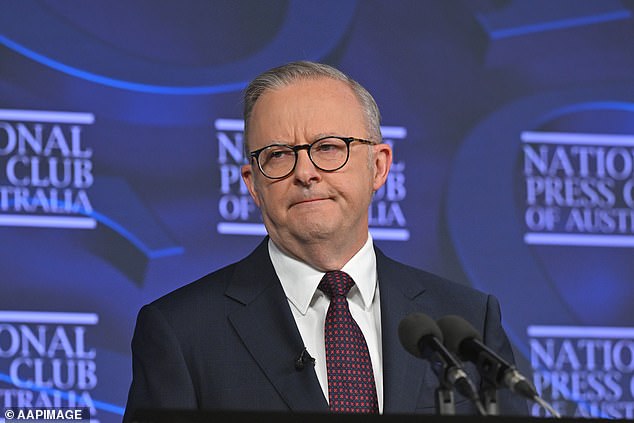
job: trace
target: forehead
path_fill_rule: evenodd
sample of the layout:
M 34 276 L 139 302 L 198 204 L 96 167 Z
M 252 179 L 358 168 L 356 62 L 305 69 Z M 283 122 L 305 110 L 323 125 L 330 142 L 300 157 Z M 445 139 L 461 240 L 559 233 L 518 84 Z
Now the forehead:
M 257 144 L 277 140 L 290 142 L 299 137 L 313 137 L 321 135 L 365 136 L 366 128 L 365 116 L 361 105 L 353 90 L 344 82 L 328 78 L 317 78 L 297 81 L 283 87 L 269 90 L 262 94 L 253 108 L 249 123 L 249 141 Z

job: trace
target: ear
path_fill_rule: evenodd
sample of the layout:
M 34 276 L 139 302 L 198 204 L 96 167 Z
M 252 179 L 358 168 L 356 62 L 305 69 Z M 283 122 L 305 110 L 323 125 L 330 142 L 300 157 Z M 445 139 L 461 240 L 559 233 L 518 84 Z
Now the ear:
M 261 204 L 257 190 L 255 184 L 255 176 L 251 164 L 246 164 L 241 167 L 241 174 L 244 182 L 247 188 L 257 207 L 259 208 Z
M 374 167 L 373 188 L 375 192 L 384 184 L 387 179 L 392 162 L 392 150 L 390 145 L 385 143 L 380 143 L 372 146 L 374 150 Z

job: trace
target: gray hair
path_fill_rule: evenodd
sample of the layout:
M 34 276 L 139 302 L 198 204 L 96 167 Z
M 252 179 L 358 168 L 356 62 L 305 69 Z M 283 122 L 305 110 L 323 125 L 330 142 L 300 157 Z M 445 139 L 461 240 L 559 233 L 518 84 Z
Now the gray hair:
M 339 70 L 329 65 L 307 61 L 296 61 L 269 70 L 259 75 L 249 84 L 244 93 L 244 111 L 243 109 L 245 150 L 248 150 L 248 126 L 253 108 L 259 97 L 267 91 L 284 87 L 300 80 L 328 78 L 343 82 L 350 87 L 362 106 L 366 119 L 370 136 L 374 142 L 381 143 L 380 114 L 377 104 L 371 94 L 357 82 Z

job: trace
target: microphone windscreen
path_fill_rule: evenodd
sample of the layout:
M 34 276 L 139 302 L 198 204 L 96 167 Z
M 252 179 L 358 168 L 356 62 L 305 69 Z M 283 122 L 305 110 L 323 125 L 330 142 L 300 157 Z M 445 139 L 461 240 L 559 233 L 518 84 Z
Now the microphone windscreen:
M 455 354 L 464 355 L 461 351 L 460 344 L 467 339 L 475 339 L 480 341 L 481 337 L 477 330 L 468 322 L 459 316 L 453 315 L 449 315 L 438 319 L 437 324 L 443 334 L 445 346 Z
M 442 333 L 435 321 L 428 316 L 422 313 L 412 313 L 401 320 L 398 330 L 399 338 L 404 348 L 413 355 L 420 358 L 423 357 L 419 347 L 419 343 L 422 338 L 430 335 L 436 337 L 441 343 L 443 339 Z

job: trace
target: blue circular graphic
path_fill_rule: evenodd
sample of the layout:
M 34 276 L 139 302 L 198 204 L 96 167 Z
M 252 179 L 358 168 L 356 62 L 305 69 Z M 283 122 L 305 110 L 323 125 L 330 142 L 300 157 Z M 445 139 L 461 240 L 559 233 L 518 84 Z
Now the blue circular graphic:
M 449 233 L 466 275 L 475 287 L 495 294 L 502 300 L 506 326 L 514 343 L 523 353 L 527 353 L 526 330 L 529 325 L 618 325 L 632 323 L 631 308 L 634 292 L 630 282 L 634 273 L 631 258 L 632 248 L 527 245 L 524 241 L 525 227 L 524 218 L 525 206 L 522 196 L 522 152 L 521 135 L 524 131 L 589 132 L 608 134 L 626 134 L 631 131 L 634 120 L 634 90 L 629 86 L 609 86 L 548 93 L 522 99 L 500 109 L 481 122 L 468 136 L 455 159 L 449 181 L 446 207 Z

